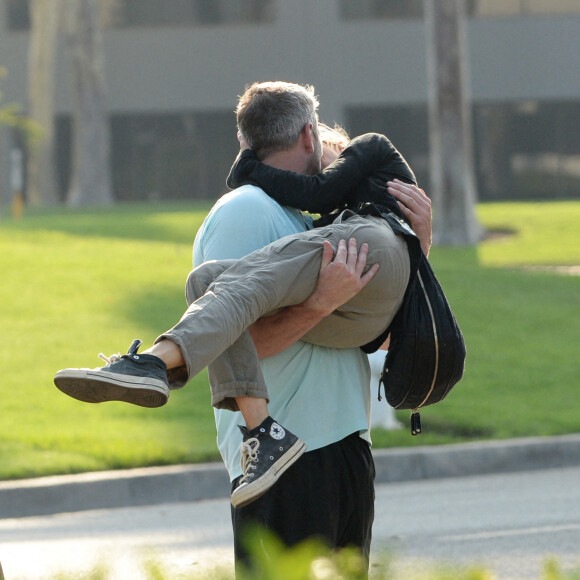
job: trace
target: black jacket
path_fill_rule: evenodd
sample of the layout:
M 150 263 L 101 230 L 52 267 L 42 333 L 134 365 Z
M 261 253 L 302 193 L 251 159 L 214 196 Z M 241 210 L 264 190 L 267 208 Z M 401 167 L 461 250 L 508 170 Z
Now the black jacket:
M 371 202 L 383 210 L 391 211 L 400 217 L 404 217 L 394 197 L 388 193 L 386 182 L 397 178 L 404 182 L 416 184 L 415 176 L 408 164 L 400 153 L 384 135 L 369 133 L 353 139 L 337 159 L 322 172 L 312 176 L 276 169 L 261 163 L 254 152 L 249 149 L 240 152 L 231 169 L 227 181 L 229 188 L 235 188 L 245 184 L 257 185 L 280 204 L 292 207 L 313 213 L 328 214 L 346 209 L 356 210 L 363 203 Z M 322 225 L 332 220 L 323 218 L 317 225 Z

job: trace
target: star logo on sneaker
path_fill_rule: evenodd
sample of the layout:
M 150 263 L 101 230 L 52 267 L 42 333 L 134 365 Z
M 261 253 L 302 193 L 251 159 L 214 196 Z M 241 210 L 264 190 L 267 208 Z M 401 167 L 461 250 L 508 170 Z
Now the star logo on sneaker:
M 283 427 L 275 422 L 271 424 L 270 435 L 273 439 L 277 440 L 281 440 L 285 438 L 286 433 Z

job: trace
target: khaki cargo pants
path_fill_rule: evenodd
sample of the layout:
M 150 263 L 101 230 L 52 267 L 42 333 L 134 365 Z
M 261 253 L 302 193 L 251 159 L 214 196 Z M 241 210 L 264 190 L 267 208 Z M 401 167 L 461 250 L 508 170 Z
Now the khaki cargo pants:
M 366 241 L 369 247 L 367 268 L 378 261 L 380 269 L 363 290 L 308 332 L 301 340 L 318 345 L 335 348 L 348 348 L 362 346 L 379 336 L 388 326 L 402 302 L 409 277 L 409 258 L 406 243 L 402 237 L 395 235 L 385 220 L 372 216 L 364 217 L 345 211 L 331 225 L 287 236 L 239 260 L 209 261 L 192 270 L 187 280 L 186 295 L 189 307 L 178 324 L 156 340 L 170 339 L 180 346 L 187 368 L 170 371 L 170 389 L 179 388 L 208 365 L 213 407 L 238 410 L 234 397 L 248 396 L 268 399 L 268 394 L 255 347 L 247 328 L 259 318 L 273 314 L 282 308 L 304 302 L 316 289 L 321 264 L 323 241 L 328 240 L 336 250 L 340 240 L 356 239 L 359 246 Z

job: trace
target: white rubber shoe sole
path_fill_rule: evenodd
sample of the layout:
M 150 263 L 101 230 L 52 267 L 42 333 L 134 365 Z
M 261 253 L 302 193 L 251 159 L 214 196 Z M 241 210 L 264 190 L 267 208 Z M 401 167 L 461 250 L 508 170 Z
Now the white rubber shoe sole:
M 57 372 L 54 378 L 54 382 L 58 389 L 69 396 L 78 400 L 90 403 L 98 403 L 112 401 L 119 401 L 150 408 L 160 407 L 166 404 L 169 396 L 169 388 L 163 381 L 150 377 L 134 376 L 88 369 L 64 369 Z

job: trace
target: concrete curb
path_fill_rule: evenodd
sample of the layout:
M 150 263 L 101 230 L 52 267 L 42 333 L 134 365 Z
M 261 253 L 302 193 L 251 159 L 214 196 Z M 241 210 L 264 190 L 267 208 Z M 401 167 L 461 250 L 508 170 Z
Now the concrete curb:
M 407 449 L 392 449 L 376 450 L 374 454 L 378 483 L 479 475 L 491 473 L 504 473 L 566 467 L 574 467 L 580 465 L 580 434 L 554 437 L 541 437 L 436 446 Z
M 117 471 L 97 472 L 68 476 L 54 476 L 34 479 L 0 482 L 0 518 L 18 518 L 97 509 L 106 509 L 223 498 L 229 497 L 229 483 L 226 471 L 221 463 L 201 464 L 146 468 Z M 555 468 L 580 466 L 580 434 L 545 438 L 530 438 L 402 449 L 381 449 L 373 451 L 377 474 L 376 483 L 384 483 Z
M 24 517 L 98 509 L 105 509 L 202 500 L 228 497 L 229 491 L 229 484 L 226 470 L 221 462 L 201 464 L 132 469 L 120 471 L 92 472 L 77 475 L 55 476 L 5 482 L 0 483 L 0 519 Z

